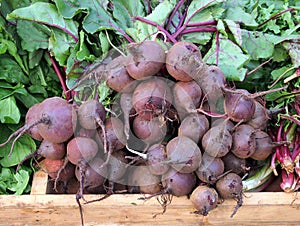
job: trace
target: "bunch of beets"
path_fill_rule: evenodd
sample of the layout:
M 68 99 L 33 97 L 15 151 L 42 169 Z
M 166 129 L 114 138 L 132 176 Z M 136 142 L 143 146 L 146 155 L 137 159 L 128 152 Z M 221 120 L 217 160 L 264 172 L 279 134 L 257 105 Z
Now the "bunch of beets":
M 77 193 L 77 198 L 84 198 L 83 193 L 104 193 L 108 195 L 121 192 L 150 194 L 150 197 L 159 196 L 189 196 L 198 213 L 206 216 L 223 199 L 237 199 L 237 206 L 233 213 L 242 205 L 242 177 L 247 169 L 247 163 L 268 158 L 273 152 L 274 147 L 283 143 L 274 143 L 266 132 L 269 115 L 261 98 L 266 92 L 251 94 L 246 90 L 233 88 L 226 79 L 224 74 L 217 66 L 205 64 L 202 60 L 201 52 L 195 44 L 184 42 L 178 42 L 166 50 L 157 41 L 146 41 L 139 43 L 130 43 L 126 54 L 116 57 L 102 66 L 95 76 L 105 79 L 106 83 L 112 90 L 117 99 L 110 109 L 105 108 L 102 103 L 94 99 L 80 102 L 80 104 L 57 97 L 48 98 L 30 108 L 26 116 L 26 124 L 10 137 L 6 144 L 15 137 L 12 148 L 17 138 L 26 133 L 41 142 L 38 150 L 26 159 L 39 156 L 43 160 L 41 166 L 55 182 L 54 189 L 69 193 Z

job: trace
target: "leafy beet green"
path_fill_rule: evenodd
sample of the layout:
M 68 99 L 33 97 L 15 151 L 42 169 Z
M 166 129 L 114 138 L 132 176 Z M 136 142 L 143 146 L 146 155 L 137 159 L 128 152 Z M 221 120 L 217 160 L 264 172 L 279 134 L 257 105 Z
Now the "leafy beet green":
M 166 0 L 162 1 L 122 0 L 100 1 L 60 0 L 14 1 L 2 0 L 0 8 L 1 13 L 0 27 L 0 131 L 14 132 L 23 123 L 26 109 L 50 96 L 63 96 L 67 99 L 73 98 L 75 102 L 85 99 L 99 99 L 107 109 L 112 106 L 115 98 L 102 77 L 103 67 L 117 52 L 116 47 L 123 51 L 123 45 L 133 42 L 155 39 L 166 48 L 179 41 L 191 42 L 199 46 L 205 63 L 218 66 L 224 73 L 227 79 L 233 81 L 238 88 L 245 88 L 251 92 L 281 87 L 291 80 L 293 89 L 266 95 L 267 106 L 275 109 L 296 103 L 294 91 L 299 93 L 299 87 L 300 45 L 299 41 L 300 5 L 298 0 L 276 1 L 261 0 L 261 1 L 208 0 L 200 1 L 196 0 L 184 1 Z M 1 188 L 5 187 L 12 192 L 21 193 L 26 190 L 26 184 L 18 185 L 17 181 L 28 181 L 26 175 L 31 173 L 28 167 L 21 169 L 28 173 L 9 174 L 21 156 L 11 156 L 10 161 L 5 155 L 6 151 L 3 146 L 0 150 L 0 177 L 7 175 L 18 177 L 15 188 L 9 188 L 1 183 Z M 27 155 L 35 149 L 34 143 L 29 137 L 19 141 L 15 153 L 22 149 Z M 299 114 L 293 109 L 292 113 Z

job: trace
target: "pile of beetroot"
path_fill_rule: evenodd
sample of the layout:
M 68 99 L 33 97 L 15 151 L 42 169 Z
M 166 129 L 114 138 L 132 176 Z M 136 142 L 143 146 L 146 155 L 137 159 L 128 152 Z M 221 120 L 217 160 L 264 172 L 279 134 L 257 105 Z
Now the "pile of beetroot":
M 243 184 L 242 179 L 252 162 L 264 160 L 273 154 L 275 147 L 287 143 L 280 140 L 274 143 L 266 131 L 269 115 L 261 96 L 268 92 L 252 94 L 243 89 L 236 89 L 225 79 L 225 75 L 217 66 L 205 64 L 197 46 L 191 43 L 178 42 L 166 50 L 156 41 L 145 41 L 140 43 L 129 43 L 126 55 L 121 55 L 102 65 L 96 75 L 100 80 L 104 78 L 107 84 L 112 90 L 116 101 L 109 110 L 95 99 L 83 100 L 79 103 L 71 102 L 59 97 L 49 98 L 29 109 L 26 118 L 26 124 L 9 138 L 15 140 L 26 132 L 40 143 L 39 149 L 26 159 L 40 156 L 42 167 L 54 181 L 54 190 L 64 193 L 77 193 L 77 200 L 84 199 L 84 193 L 99 193 L 109 195 L 115 193 L 137 193 L 150 194 L 143 198 L 160 197 L 164 208 L 170 201 L 172 196 L 188 196 L 199 214 L 206 215 L 223 199 L 237 199 L 237 207 L 233 211 L 233 215 L 242 203 Z

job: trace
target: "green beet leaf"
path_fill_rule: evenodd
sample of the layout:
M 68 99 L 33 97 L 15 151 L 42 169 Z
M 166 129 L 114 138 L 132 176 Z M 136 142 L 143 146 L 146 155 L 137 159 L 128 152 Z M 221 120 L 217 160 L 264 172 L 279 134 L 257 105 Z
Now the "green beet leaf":
M 216 38 L 214 38 L 212 46 L 203 58 L 207 64 L 217 64 L 227 77 L 228 80 L 242 81 L 244 80 L 246 72 L 245 68 L 243 68 L 250 59 L 249 55 L 243 53 L 239 46 L 230 40 L 225 38 L 220 35 L 219 42 L 219 50 L 217 47 L 216 42 Z M 218 57 L 218 62 L 216 61 Z
M 10 97 L 0 100 L 0 119 L 1 123 L 8 123 L 15 124 L 19 123 L 21 115 L 19 109 L 13 96 L 8 96 Z
M 57 9 L 54 4 L 43 2 L 36 2 L 31 5 L 27 7 L 21 8 L 15 10 L 11 13 L 7 15 L 7 19 L 10 20 L 18 19 L 32 21 L 32 22 L 36 22 L 50 26 L 55 27 L 61 30 L 62 30 L 72 37 L 74 40 L 78 40 L 77 29 L 78 31 L 78 25 L 75 21 L 63 18 L 63 17 L 57 10 Z

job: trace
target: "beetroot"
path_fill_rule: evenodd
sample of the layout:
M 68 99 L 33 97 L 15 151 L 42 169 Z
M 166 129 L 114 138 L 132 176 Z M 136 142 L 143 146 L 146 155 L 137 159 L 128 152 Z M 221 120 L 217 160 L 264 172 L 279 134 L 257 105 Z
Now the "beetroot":
M 164 139 L 166 135 L 167 127 L 165 122 L 160 121 L 160 118 L 156 117 L 149 119 L 151 120 L 146 119 L 140 115 L 139 115 L 134 118 L 132 126 L 133 131 L 136 136 L 140 139 L 147 143 L 151 144 L 159 142 Z
M 242 204 L 242 193 L 243 189 L 242 178 L 238 175 L 234 173 L 229 173 L 217 181 L 216 186 L 217 191 L 223 199 L 235 199 L 237 200 L 237 204 L 232 214 L 231 215 L 232 218 L 235 213 L 236 213 L 238 209 Z
M 205 152 L 211 156 L 214 157 L 222 157 L 226 155 L 229 151 L 231 149 L 232 143 L 232 136 L 228 129 L 226 128 L 228 128 L 226 120 L 225 121 L 218 125 L 210 128 L 204 135 L 202 139 L 202 146 Z
M 165 190 L 169 193 L 176 196 L 182 196 L 190 194 L 194 188 L 196 184 L 196 177 L 194 173 L 182 173 L 178 172 L 174 169 L 170 168 L 170 169 L 167 173 L 162 176 L 162 184 Z
M 93 159 L 93 158 L 97 153 L 98 151 L 98 147 L 97 143 L 93 140 L 89 138 L 83 137 L 76 137 L 74 138 L 68 142 L 67 147 L 67 157 L 69 161 L 75 165 L 77 165 L 81 162 L 87 162 Z
M 200 185 L 194 189 L 190 197 L 190 199 L 194 207 L 198 210 L 196 213 L 200 213 L 202 215 L 206 216 L 210 210 L 211 210 L 217 207 L 218 201 L 218 194 L 214 188 L 210 188 L 206 186 Z
M 249 157 L 255 152 L 256 146 L 255 136 L 255 132 L 254 128 L 249 125 L 245 124 L 240 124 L 242 125 L 237 126 L 233 134 L 232 135 L 232 147 L 231 152 L 240 158 L 247 158 Z
M 42 169 L 46 171 L 51 179 L 56 179 L 54 180 L 68 182 L 75 174 L 75 167 L 73 164 L 69 163 L 65 165 L 64 160 L 62 159 L 55 159 L 55 160 L 45 158 L 47 159 L 44 159 L 41 165 Z
M 128 181 L 128 185 L 133 187 L 131 188 L 137 187 L 139 192 L 141 193 L 150 194 L 154 194 L 160 192 L 161 188 L 160 183 L 160 178 L 157 176 L 153 175 L 150 171 L 147 166 L 139 165 L 138 166 L 134 166 L 132 171 L 129 176 Z
M 74 129 L 76 125 L 77 117 L 75 112 L 70 104 L 64 99 L 57 97 L 53 97 L 46 99 L 41 103 L 40 103 L 38 111 L 39 113 L 37 119 L 47 119 L 50 121 L 47 123 L 41 123 L 37 125 L 38 130 L 43 139 L 47 140 L 54 143 L 62 143 L 70 139 L 74 133 Z
M 195 171 L 199 166 L 201 162 L 202 158 L 202 154 L 200 149 L 196 143 L 194 141 L 187 137 L 183 136 L 178 136 L 169 141 L 166 147 L 167 155 L 168 160 L 170 161 L 170 165 L 175 169 L 181 173 L 191 173 Z
M 214 184 L 217 180 L 224 172 L 224 164 L 221 158 L 214 157 L 207 155 L 209 154 L 204 153 L 201 163 L 199 167 L 195 172 L 196 172 L 196 174 L 201 181 L 210 184 Z
M 204 115 L 197 113 L 192 113 L 185 117 L 181 123 L 178 129 L 178 135 L 180 136 L 184 136 L 188 137 L 194 141 L 195 143 L 199 143 L 201 140 L 204 134 L 208 131 L 209 127 L 209 123 L 208 119 Z
M 36 104 L 29 108 L 26 114 L 25 121 L 25 125 L 29 125 L 33 124 L 37 121 L 38 121 L 37 117 L 38 113 L 39 104 Z M 30 128 L 26 131 L 33 139 L 40 141 L 43 139 L 38 130 L 37 125 L 34 126 Z
M 76 113 L 73 108 L 65 99 L 58 97 L 52 97 L 45 99 L 41 104 L 35 105 L 28 111 L 26 116 L 27 120 L 26 124 L 10 135 L 6 142 L 0 144 L 0 148 L 1 147 L 9 143 L 14 136 L 15 138 L 12 143 L 11 148 L 9 155 L 11 155 L 13 149 L 16 141 L 20 137 L 27 132 L 33 134 L 34 138 L 41 140 L 41 138 L 53 143 L 62 143 L 68 140 L 73 136 L 74 130 L 76 126 L 77 121 L 77 117 Z
M 233 90 L 227 89 L 226 88 L 225 93 L 224 108 L 229 118 L 235 122 L 241 122 L 239 121 L 245 122 L 249 121 L 253 117 L 255 110 L 255 102 L 253 98 L 249 97 L 250 93 L 246 90 L 242 89 Z
M 206 68 L 206 66 L 202 61 L 202 57 L 201 53 L 199 49 L 195 44 L 186 42 L 177 42 L 168 50 L 166 58 L 166 67 L 170 75 L 176 79 L 176 80 L 183 81 L 192 81 L 195 77 L 196 72 L 200 72 L 202 68 Z
M 267 110 L 262 104 L 257 101 L 255 101 L 255 111 L 252 117 L 247 123 L 247 124 L 252 126 L 255 129 L 265 130 L 267 126 L 269 118 L 267 111 Z
M 84 173 L 83 180 L 83 186 L 86 191 L 90 193 L 91 191 L 95 190 L 95 188 L 102 186 L 107 176 L 107 167 L 102 167 L 102 166 L 104 162 L 101 158 L 94 158 L 86 167 L 83 173 Z M 75 172 L 76 177 L 80 182 L 81 178 L 80 167 L 78 166 L 77 165 Z
M 250 156 L 252 159 L 259 160 L 264 160 L 267 158 L 275 151 L 274 148 L 281 145 L 285 144 L 287 142 L 273 142 L 271 138 L 266 132 L 258 130 L 259 131 L 255 131 L 255 135 L 254 137 L 256 145 L 255 144 L 255 149 L 254 153 Z
M 150 147 L 149 148 L 147 152 L 147 158 L 146 165 L 147 165 L 150 172 L 154 175 L 161 175 L 165 174 L 168 170 L 169 169 L 169 165 L 164 162 L 167 160 L 166 148 L 165 145 L 161 144 L 155 144 Z
M 132 100 L 133 106 L 137 113 L 149 118 L 160 115 L 169 109 L 171 105 L 172 101 L 172 96 L 170 88 L 165 80 L 155 77 L 142 82 L 136 87 L 133 93 Z
M 121 181 L 121 179 L 126 172 L 127 171 L 127 167 L 126 166 L 128 162 L 128 159 L 126 158 L 126 154 L 124 151 L 120 150 L 112 153 L 110 158 L 109 159 L 107 167 L 108 167 L 108 174 L 107 179 L 112 182 L 114 183 L 120 181 Z
M 219 67 L 212 65 L 207 68 L 207 69 L 204 73 L 200 73 L 196 79 L 203 92 L 204 95 L 207 100 L 209 105 L 210 105 L 211 110 L 215 111 L 215 107 L 216 105 L 219 100 L 223 101 L 224 97 L 222 88 L 223 89 L 226 85 L 226 81 L 224 73 L 223 73 Z
M 126 68 L 131 77 L 135 79 L 144 79 L 148 77 L 156 74 L 162 67 L 165 61 L 165 53 L 163 48 L 157 42 L 153 41 L 146 40 L 146 41 L 139 43 L 132 43 L 128 44 L 128 50 L 129 54 L 126 60 Z
M 49 159 L 55 160 L 56 159 L 62 159 L 65 155 L 66 151 L 65 144 L 63 143 L 55 144 L 57 143 L 52 143 L 46 140 L 43 140 L 40 145 L 38 151 L 37 149 L 37 153 L 46 158 Z
M 216 188 L 222 198 L 226 199 L 235 198 L 241 195 L 243 187 L 242 182 L 242 180 L 240 176 L 234 173 L 229 173 L 217 181 L 216 186 Z
M 111 62 L 110 61 L 106 67 L 106 70 L 105 77 L 107 85 L 112 89 L 118 92 L 129 92 L 133 90 L 134 88 L 134 79 L 130 77 L 126 69 L 125 65 L 125 61 L 126 57 L 122 56 L 121 56 L 114 58 Z
M 191 112 L 196 110 L 199 107 L 202 93 L 202 91 L 198 84 L 194 81 L 191 81 L 185 82 L 180 81 L 174 84 L 173 90 L 174 104 L 176 109 L 179 114 L 183 114 L 184 115 Z
M 114 117 L 109 117 L 111 118 L 106 119 L 105 123 L 105 127 L 106 141 L 103 135 L 103 130 L 98 130 L 98 134 L 100 139 L 102 143 L 99 145 L 104 144 L 105 141 L 106 142 L 108 143 L 108 152 L 112 152 L 115 151 L 120 150 L 125 147 L 126 141 L 124 133 L 124 126 L 122 121 L 118 118 Z
M 240 158 L 236 156 L 231 152 L 227 153 L 222 159 L 224 163 L 225 168 L 225 172 L 229 171 L 238 174 L 245 173 L 246 169 L 246 159 L 242 158 Z
M 78 121 L 81 126 L 86 129 L 93 130 L 91 129 L 95 129 L 100 125 L 102 125 L 105 119 L 106 112 L 103 105 L 99 102 L 95 100 L 89 100 L 87 101 L 82 103 L 78 109 Z

